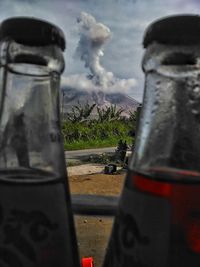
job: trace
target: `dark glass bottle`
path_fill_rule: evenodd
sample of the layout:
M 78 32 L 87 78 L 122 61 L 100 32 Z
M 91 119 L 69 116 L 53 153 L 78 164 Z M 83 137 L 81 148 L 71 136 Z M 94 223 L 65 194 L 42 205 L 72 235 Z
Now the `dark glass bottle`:
M 0 244 L 0 265 L 4 266 L 23 267 L 27 266 L 32 267 L 79 267 L 79 261 L 68 186 L 62 138 L 60 129 L 59 106 L 59 92 L 60 76 L 64 69 L 64 63 L 63 52 L 65 48 L 65 40 L 63 32 L 57 27 L 45 21 L 26 17 L 17 17 L 4 20 L 0 27 L 0 158 L 0 231 L 1 235 Z
M 115 219 L 114 225 L 104 263 L 104 267 L 172 267 L 179 266 L 186 267 L 191 266 L 196 267 L 200 265 L 200 148 L 199 144 L 200 136 L 200 26 L 200 17 L 192 15 L 179 15 L 165 18 L 155 22 L 147 29 L 144 39 L 145 53 L 142 66 L 145 73 L 145 91 L 143 104 L 137 136 L 135 149 L 133 153 L 121 198 L 118 213 Z

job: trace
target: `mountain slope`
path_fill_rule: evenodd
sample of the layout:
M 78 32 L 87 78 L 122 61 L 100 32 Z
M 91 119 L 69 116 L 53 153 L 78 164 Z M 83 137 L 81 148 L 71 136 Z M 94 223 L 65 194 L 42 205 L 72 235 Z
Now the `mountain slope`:
M 84 106 L 86 103 L 91 104 L 95 103 L 98 107 L 103 108 L 108 107 L 112 105 L 116 105 L 118 109 L 119 108 L 123 108 L 124 110 L 124 115 L 128 115 L 130 110 L 132 111 L 136 110 L 140 103 L 136 101 L 136 100 L 125 94 L 121 93 L 106 93 L 102 91 L 81 91 L 76 89 L 70 88 L 65 88 L 62 88 L 62 92 L 61 101 L 62 109 L 64 113 L 69 112 L 73 106 L 79 104 Z

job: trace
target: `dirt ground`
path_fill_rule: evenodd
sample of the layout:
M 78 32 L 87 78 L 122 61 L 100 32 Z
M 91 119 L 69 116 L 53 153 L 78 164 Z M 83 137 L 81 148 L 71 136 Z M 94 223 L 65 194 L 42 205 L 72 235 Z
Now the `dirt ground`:
M 77 235 L 80 257 L 88 257 L 92 256 L 94 259 L 95 267 L 99 267 L 102 266 L 104 256 L 107 245 L 111 231 L 113 222 L 113 217 L 103 217 L 83 216 L 79 216 L 75 215 L 75 223 Z M 82 194 L 87 194 L 110 195 L 117 195 L 119 196 L 123 186 L 124 180 L 126 173 L 124 172 L 120 174 L 110 175 L 106 175 L 102 173 L 93 174 L 75 175 L 69 175 L 69 181 L 71 193 Z

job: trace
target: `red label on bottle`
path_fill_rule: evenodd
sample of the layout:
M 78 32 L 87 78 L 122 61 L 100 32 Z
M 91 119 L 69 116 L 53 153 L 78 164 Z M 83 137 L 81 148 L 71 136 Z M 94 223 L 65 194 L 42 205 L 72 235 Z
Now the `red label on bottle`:
M 132 177 L 134 186 L 140 190 L 141 191 L 148 192 L 154 195 L 162 197 L 170 197 L 171 193 L 171 184 L 167 183 L 165 183 L 149 179 L 150 178 L 145 178 L 139 175 L 135 175 Z

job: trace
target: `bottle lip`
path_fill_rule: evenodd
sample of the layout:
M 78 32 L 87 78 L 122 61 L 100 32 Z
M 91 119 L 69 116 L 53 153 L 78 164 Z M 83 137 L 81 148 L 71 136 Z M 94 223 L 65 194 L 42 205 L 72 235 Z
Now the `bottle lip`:
M 33 46 L 37 46 L 56 45 L 64 51 L 66 46 L 65 36 L 63 32 L 60 28 L 53 24 L 47 21 L 39 19 L 32 17 L 12 17 L 3 21 L 0 26 L 0 40 L 7 39 L 5 38 L 10 38 L 17 42 L 21 44 Z
M 155 42 L 162 44 L 173 45 L 194 45 L 200 43 L 200 15 L 184 14 L 176 15 L 165 17 L 155 21 L 149 25 L 146 30 L 143 40 L 143 47 L 146 48 L 151 44 Z

